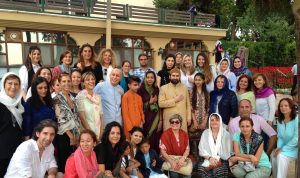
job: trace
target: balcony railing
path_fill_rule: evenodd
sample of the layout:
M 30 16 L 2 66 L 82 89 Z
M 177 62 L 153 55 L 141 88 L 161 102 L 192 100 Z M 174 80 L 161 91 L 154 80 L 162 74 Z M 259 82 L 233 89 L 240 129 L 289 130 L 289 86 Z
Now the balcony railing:
M 180 11 L 165 9 L 152 8 L 148 7 L 136 6 L 113 3 L 111 3 L 111 17 L 112 19 L 144 22 L 166 24 L 175 25 L 191 26 L 210 27 L 215 28 L 219 26 L 216 22 L 214 14 L 197 13 L 196 15 L 189 13 L 185 11 Z M 9 9 L 27 11 L 31 11 L 43 13 L 51 13 L 68 15 L 79 16 L 83 16 L 101 18 L 106 18 L 107 12 L 107 3 L 94 0 L 0 0 L 0 9 Z

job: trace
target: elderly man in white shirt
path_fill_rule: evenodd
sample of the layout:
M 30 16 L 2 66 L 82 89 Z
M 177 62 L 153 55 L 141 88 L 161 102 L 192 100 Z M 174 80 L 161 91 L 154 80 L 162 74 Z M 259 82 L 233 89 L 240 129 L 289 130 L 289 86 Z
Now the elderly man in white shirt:
M 10 162 L 5 178 L 44 178 L 47 171 L 48 178 L 55 178 L 57 171 L 57 165 L 54 156 L 54 146 L 51 144 L 57 132 L 57 126 L 55 122 L 51 120 L 44 120 L 39 123 L 35 129 L 34 133 L 33 138 L 22 143 L 16 150 Z

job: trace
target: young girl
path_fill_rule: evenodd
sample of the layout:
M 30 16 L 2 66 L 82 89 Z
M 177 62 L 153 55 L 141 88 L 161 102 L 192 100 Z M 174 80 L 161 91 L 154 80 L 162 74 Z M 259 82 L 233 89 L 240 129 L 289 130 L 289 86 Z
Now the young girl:
M 139 178 L 143 177 L 142 175 L 137 169 L 140 165 L 140 163 L 136 160 L 130 156 L 131 145 L 130 144 L 128 141 L 125 141 L 122 146 L 124 151 L 122 158 L 121 168 L 120 173 L 121 177 L 126 178 Z
M 190 95 L 190 99 L 192 108 L 192 124 L 190 128 L 189 126 L 189 136 L 190 140 L 191 152 L 194 156 L 198 157 L 198 147 L 199 141 L 201 137 L 202 132 L 206 129 L 208 115 L 209 99 L 209 94 L 206 88 L 205 80 L 205 76 L 201 73 L 197 73 L 194 78 L 194 86 Z
M 155 151 L 156 150 L 150 149 L 150 143 L 148 139 L 143 139 L 141 143 L 139 145 L 139 150 L 136 155 L 135 157 L 140 163 L 141 164 L 139 168 L 145 178 L 168 178 L 161 170 L 161 169 L 163 162 L 159 157 Z

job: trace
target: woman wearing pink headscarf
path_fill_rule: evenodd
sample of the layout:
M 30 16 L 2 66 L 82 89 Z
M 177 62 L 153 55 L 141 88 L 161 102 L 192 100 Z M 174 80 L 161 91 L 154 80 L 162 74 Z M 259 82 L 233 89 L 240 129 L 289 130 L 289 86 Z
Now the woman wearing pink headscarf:
M 95 134 L 93 131 L 86 129 L 88 130 L 84 130 L 80 133 L 79 140 L 79 146 L 75 152 L 68 159 L 66 163 L 65 169 L 65 173 L 64 178 L 94 178 L 97 176 L 98 172 L 98 166 L 95 152 L 93 150 L 96 145 L 97 139 Z

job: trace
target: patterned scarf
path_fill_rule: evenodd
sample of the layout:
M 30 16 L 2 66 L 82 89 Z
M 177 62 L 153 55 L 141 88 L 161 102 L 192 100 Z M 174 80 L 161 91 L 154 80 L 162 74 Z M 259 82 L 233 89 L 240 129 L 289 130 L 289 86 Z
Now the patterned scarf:
M 262 136 L 257 133 L 254 131 L 252 131 L 250 139 L 250 141 L 249 146 L 250 144 L 249 152 L 248 154 L 255 155 L 259 147 L 263 142 L 263 140 Z M 241 147 L 243 151 L 243 153 L 247 153 L 247 144 L 244 136 L 241 132 L 240 137 L 240 141 Z
M 199 112 L 195 115 L 197 115 L 197 118 L 196 118 L 200 124 L 201 124 L 206 115 L 205 106 L 205 97 L 204 92 L 200 93 L 197 92 L 197 101 L 196 103 L 197 111 L 194 112 Z

